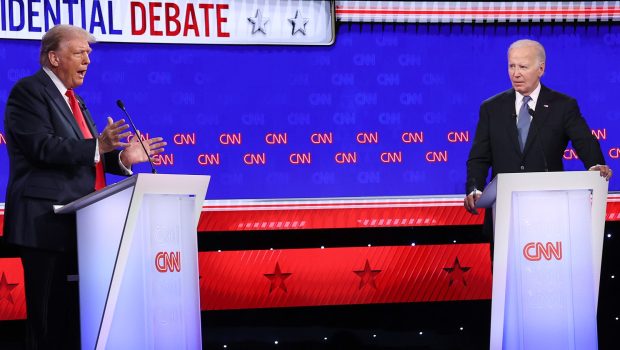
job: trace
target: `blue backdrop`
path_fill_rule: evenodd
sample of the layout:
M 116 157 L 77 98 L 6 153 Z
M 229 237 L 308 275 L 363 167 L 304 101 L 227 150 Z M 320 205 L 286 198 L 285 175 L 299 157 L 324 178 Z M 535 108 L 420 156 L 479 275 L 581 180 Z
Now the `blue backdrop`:
M 455 194 L 464 192 L 465 163 L 474 135 L 480 101 L 511 87 L 507 74 L 506 49 L 514 40 L 526 37 L 540 40 L 547 49 L 547 70 L 542 82 L 551 88 L 576 97 L 591 128 L 597 131 L 606 160 L 617 169 L 619 147 L 620 29 L 619 25 L 496 25 L 398 25 L 342 24 L 338 26 L 336 44 L 330 47 L 166 45 L 95 43 L 85 84 L 79 89 L 101 130 L 107 116 L 122 117 L 114 101 L 122 99 L 138 125 L 150 136 L 164 136 L 169 143 L 166 154 L 158 163 L 160 173 L 211 174 L 212 180 L 207 199 Z M 3 116 L 9 89 L 20 78 L 38 70 L 38 41 L 0 40 L 0 112 Z M 6 151 L 0 152 L 0 189 L 6 186 L 8 163 Z M 567 169 L 584 169 L 578 160 L 566 159 Z M 611 190 L 620 190 L 620 180 L 617 175 L 611 182 Z M 306 164 L 291 164 L 291 154 L 303 154 L 293 160 L 305 160 Z M 329 140 L 333 142 L 316 144 L 317 139 Z M 139 166 L 137 171 L 149 171 L 145 166 Z

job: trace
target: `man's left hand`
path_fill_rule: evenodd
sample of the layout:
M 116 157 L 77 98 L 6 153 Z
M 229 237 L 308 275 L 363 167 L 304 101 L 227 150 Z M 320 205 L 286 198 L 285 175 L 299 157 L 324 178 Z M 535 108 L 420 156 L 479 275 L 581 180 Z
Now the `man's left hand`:
M 120 155 L 122 164 L 129 168 L 134 164 L 135 164 L 147 161 L 155 155 L 164 152 L 164 148 L 167 144 L 162 137 L 150 138 L 142 141 L 147 152 L 146 154 L 138 139 L 139 135 L 138 131 L 138 135 L 134 135 L 129 142 Z
M 610 167 L 606 165 L 597 165 L 599 164 L 596 165 L 589 168 L 590 171 L 598 171 L 600 172 L 600 176 L 605 178 L 608 182 L 612 175 L 612 171 Z

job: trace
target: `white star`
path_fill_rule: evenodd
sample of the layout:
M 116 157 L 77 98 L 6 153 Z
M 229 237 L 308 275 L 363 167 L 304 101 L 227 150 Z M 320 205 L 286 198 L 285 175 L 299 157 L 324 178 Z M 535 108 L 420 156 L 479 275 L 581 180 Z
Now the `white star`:
M 292 34 L 293 35 L 294 35 L 298 32 L 300 32 L 304 35 L 306 35 L 306 31 L 305 27 L 309 20 L 308 18 L 303 18 L 303 17 L 299 10 L 297 10 L 294 18 L 288 18 L 289 22 L 293 25 Z
M 264 34 L 267 34 L 266 31 L 265 25 L 269 22 L 269 18 L 265 17 L 264 18 L 260 9 L 257 9 L 255 17 L 248 17 L 248 20 L 253 24 L 252 33 L 253 34 L 260 31 Z

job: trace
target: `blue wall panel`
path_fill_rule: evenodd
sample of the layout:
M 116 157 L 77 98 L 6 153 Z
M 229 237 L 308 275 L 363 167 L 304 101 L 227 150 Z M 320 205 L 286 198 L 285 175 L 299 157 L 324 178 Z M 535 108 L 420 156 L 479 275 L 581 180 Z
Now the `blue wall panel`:
M 511 86 L 507 75 L 506 48 L 515 40 L 526 37 L 540 40 L 547 49 L 547 71 L 542 81 L 551 88 L 576 97 L 591 127 L 600 132 L 603 151 L 613 168 L 617 161 L 620 136 L 618 100 L 620 96 L 620 26 L 616 25 L 399 25 L 341 24 L 338 28 L 336 44 L 330 47 L 165 45 L 100 43 L 95 45 L 85 85 L 79 89 L 101 130 L 107 116 L 122 117 L 114 101 L 122 99 L 138 125 L 151 136 L 160 135 L 168 140 L 167 157 L 159 167 L 161 173 L 209 174 L 213 176 L 208 199 L 458 194 L 464 190 L 465 162 L 473 137 L 481 101 Z M 39 41 L 0 40 L 0 112 L 3 116 L 9 90 L 18 79 L 37 70 Z M 6 186 L 9 164 L 4 150 L 0 154 L 0 189 Z M 289 162 L 290 153 L 309 153 L 312 164 L 295 165 Z M 338 152 L 356 152 L 356 164 L 339 164 L 334 158 Z M 270 145 L 264 140 L 267 133 L 286 133 L 287 144 Z M 224 145 L 219 141 L 222 133 L 241 134 L 241 145 Z M 333 144 L 312 144 L 312 133 L 333 133 Z M 243 160 L 245 154 L 264 154 L 266 165 L 246 165 Z M 220 165 L 200 165 L 199 154 L 220 154 Z M 361 144 L 356 140 L 360 131 L 378 136 L 378 143 Z M 406 132 L 423 134 L 423 142 L 404 143 L 401 136 Z M 401 155 L 402 162 L 381 163 L 381 152 Z M 174 144 L 180 134 L 195 135 L 195 144 Z M 584 169 L 579 160 L 566 160 L 567 169 Z M 620 190 L 620 181 L 616 175 L 609 189 Z M 462 137 L 454 142 L 449 141 L 451 131 Z M 142 164 L 137 171 L 149 171 Z

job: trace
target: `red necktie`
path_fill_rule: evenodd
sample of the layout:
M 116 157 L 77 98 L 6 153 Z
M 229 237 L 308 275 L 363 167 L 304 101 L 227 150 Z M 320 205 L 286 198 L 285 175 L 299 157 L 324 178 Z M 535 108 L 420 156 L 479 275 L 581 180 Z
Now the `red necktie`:
M 85 139 L 92 139 L 93 136 L 88 127 L 85 120 L 84 115 L 83 115 L 78 101 L 73 90 L 69 89 L 66 93 L 66 95 L 69 99 L 69 103 L 75 119 Z M 96 164 L 96 168 L 95 191 L 105 187 L 105 177 L 102 160 L 101 160 Z

